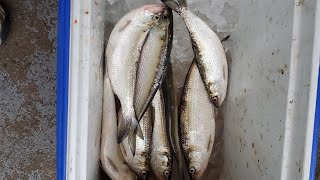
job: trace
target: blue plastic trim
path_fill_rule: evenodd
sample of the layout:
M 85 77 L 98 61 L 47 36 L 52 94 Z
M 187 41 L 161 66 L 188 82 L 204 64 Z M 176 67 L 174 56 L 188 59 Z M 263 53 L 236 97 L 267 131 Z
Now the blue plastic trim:
M 315 176 L 317 163 L 317 159 L 318 143 L 319 128 L 320 122 L 320 86 L 319 88 L 320 80 L 320 74 L 319 72 L 318 79 L 317 96 L 316 102 L 316 106 L 314 124 L 313 140 L 312 151 L 311 162 L 310 171 L 310 175 L 309 179 L 311 180 L 315 180 Z M 320 72 L 320 67 L 319 70 Z
M 69 50 L 70 28 L 70 0 L 59 0 L 58 3 L 58 48 L 57 71 L 57 97 L 56 120 L 57 118 L 56 127 L 56 139 L 57 143 L 56 150 L 56 156 L 57 180 L 66 180 L 66 160 L 67 140 L 68 102 L 68 90 L 69 68 Z

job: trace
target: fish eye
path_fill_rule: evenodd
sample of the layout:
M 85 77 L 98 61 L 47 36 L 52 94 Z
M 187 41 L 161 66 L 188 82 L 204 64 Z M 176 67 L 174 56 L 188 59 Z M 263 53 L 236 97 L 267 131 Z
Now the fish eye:
M 159 20 L 161 18 L 157 15 L 155 15 L 154 18 L 155 20 Z
M 219 104 L 219 100 L 218 96 L 214 96 L 213 98 L 213 102 L 216 107 L 220 106 L 219 105 L 218 102 Z
M 146 171 L 142 171 L 141 174 L 143 177 L 147 176 L 148 173 Z
M 190 167 L 189 169 L 189 173 L 193 176 L 194 175 L 196 171 L 194 167 Z
M 164 175 L 169 178 L 170 174 L 171 174 L 169 170 L 165 170 L 163 173 L 163 175 Z
M 167 20 L 167 16 L 165 14 L 163 17 L 163 20 Z

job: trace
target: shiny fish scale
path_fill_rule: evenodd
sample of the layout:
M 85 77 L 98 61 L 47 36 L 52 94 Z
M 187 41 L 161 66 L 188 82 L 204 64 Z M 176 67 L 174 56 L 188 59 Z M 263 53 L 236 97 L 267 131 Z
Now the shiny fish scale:
M 136 147 L 135 156 L 133 156 L 129 145 L 128 138 L 125 139 L 120 145 L 122 153 L 124 157 L 126 162 L 129 166 L 137 175 L 141 177 L 142 171 L 144 171 L 149 172 L 150 168 L 150 155 L 151 151 L 152 131 L 152 118 L 151 109 L 149 108 L 141 120 L 139 124 L 140 124 L 144 137 L 144 140 L 141 139 L 137 137 L 136 140 Z
M 119 145 L 117 141 L 117 121 L 116 108 L 114 96 L 109 79 L 106 71 L 105 73 L 104 81 L 103 112 L 101 142 L 101 163 L 103 168 L 107 173 L 112 180 L 120 179 L 135 180 L 135 175 L 131 171 L 128 166 L 125 162 L 121 153 Z
M 117 23 L 112 32 L 109 39 L 106 51 L 107 66 L 113 90 L 119 99 L 121 104 L 122 112 L 124 121 L 120 121 L 118 131 L 118 140 L 122 141 L 125 136 L 130 132 L 133 132 L 138 124 L 134 107 L 134 96 L 136 77 L 137 67 L 140 56 L 141 49 L 150 30 L 153 25 L 159 21 L 154 18 L 154 14 L 148 10 L 155 11 L 161 15 L 166 7 L 159 5 L 147 5 L 132 11 L 127 14 Z
M 199 69 L 202 78 L 205 84 L 205 86 L 211 98 L 215 96 L 219 96 L 219 107 L 224 100 L 226 93 L 227 89 L 228 71 L 226 58 L 224 50 L 219 38 L 218 37 L 215 32 L 211 30 L 207 24 L 197 16 L 187 9 L 183 7 L 179 10 L 181 11 L 181 15 L 190 33 L 191 38 L 195 52 L 197 65 Z
M 160 62 L 161 50 L 165 44 L 164 38 L 166 34 L 165 33 L 165 29 L 161 28 L 161 23 L 155 26 L 151 29 L 148 37 L 143 47 L 140 60 L 139 67 L 137 75 L 137 80 L 135 94 L 135 109 L 138 116 L 143 110 L 143 108 L 150 94 L 150 92 L 153 87 L 156 76 L 158 72 L 158 67 Z
M 195 63 L 193 63 L 190 68 L 187 78 L 182 98 L 180 113 L 180 119 L 181 141 L 184 154 L 188 164 L 188 168 L 193 167 L 196 169 L 196 174 L 193 179 L 199 179 L 202 175 L 206 168 L 210 157 L 213 145 L 215 130 L 215 107 L 211 102 L 206 90 L 198 69 Z
M 167 178 L 164 174 L 165 170 L 166 171 L 171 173 L 172 169 L 171 170 L 172 160 L 172 155 L 170 146 L 169 142 L 169 138 L 167 134 L 166 123 L 165 111 L 165 107 L 162 90 L 160 89 L 159 89 L 154 98 L 152 102 L 152 107 L 154 110 L 154 124 L 152 142 L 151 165 L 154 172 L 159 179 L 167 179 Z
M 156 23 L 151 30 L 145 43 L 142 50 L 138 69 L 136 86 L 135 93 L 135 109 L 138 119 L 143 115 L 144 111 L 147 107 L 159 86 L 161 82 L 167 59 L 168 48 L 167 45 L 169 36 L 172 36 L 168 33 L 172 17 L 172 12 L 167 11 L 163 14 L 167 16 L 165 20 L 163 15 L 157 24 Z

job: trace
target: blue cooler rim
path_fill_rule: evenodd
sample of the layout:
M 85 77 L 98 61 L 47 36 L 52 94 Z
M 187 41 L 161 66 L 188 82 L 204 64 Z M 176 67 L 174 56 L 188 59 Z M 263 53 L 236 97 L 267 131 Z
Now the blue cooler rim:
M 68 114 L 68 98 L 69 64 L 69 51 L 70 41 L 69 43 L 70 35 L 70 0 L 58 0 L 58 43 L 57 47 L 58 51 L 57 62 L 57 92 L 56 99 L 57 97 L 56 118 L 56 173 L 57 180 L 66 180 L 66 162 L 67 140 L 67 136 Z

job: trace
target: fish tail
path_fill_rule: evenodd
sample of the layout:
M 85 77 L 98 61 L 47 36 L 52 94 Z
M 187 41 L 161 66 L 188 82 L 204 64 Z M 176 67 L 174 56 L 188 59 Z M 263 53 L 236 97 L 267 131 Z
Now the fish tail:
M 144 139 L 142 131 L 140 126 L 138 122 L 134 113 L 132 114 L 134 115 L 119 115 L 118 136 L 118 143 L 121 143 L 128 135 L 131 132 L 130 136 L 131 135 L 136 135 L 142 139 Z
M 176 1 L 172 0 L 162 0 L 163 3 L 174 11 L 177 12 L 179 12 L 180 6 Z
M 178 0 L 179 5 L 185 7 L 187 7 L 187 0 Z
M 131 152 L 133 156 L 135 156 L 136 144 L 136 137 L 135 133 L 131 132 L 128 136 L 128 141 Z

